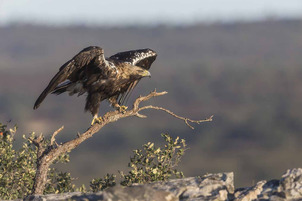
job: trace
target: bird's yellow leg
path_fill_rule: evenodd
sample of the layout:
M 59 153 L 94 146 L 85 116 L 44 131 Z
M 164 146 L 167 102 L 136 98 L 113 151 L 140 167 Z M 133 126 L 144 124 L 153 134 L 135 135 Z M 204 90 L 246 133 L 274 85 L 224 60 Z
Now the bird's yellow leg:
M 114 107 L 115 108 L 120 112 L 123 113 L 125 113 L 128 108 L 129 107 L 122 105 L 118 105 L 120 104 L 116 103 L 113 105 Z
M 116 97 L 113 97 L 109 99 L 109 101 L 113 107 L 119 111 L 119 112 L 124 113 L 125 113 L 128 108 L 128 107 L 123 105 L 119 105 L 116 100 Z
M 103 120 L 101 116 L 99 117 L 96 115 L 95 114 L 91 123 L 92 126 L 93 124 L 102 122 L 102 120 Z

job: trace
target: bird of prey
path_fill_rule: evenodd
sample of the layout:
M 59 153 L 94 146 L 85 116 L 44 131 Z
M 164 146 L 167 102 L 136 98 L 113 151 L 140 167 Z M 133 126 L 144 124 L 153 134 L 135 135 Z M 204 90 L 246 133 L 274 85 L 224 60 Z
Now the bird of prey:
M 59 71 L 52 79 L 48 85 L 35 102 L 34 109 L 37 109 L 48 94 L 51 93 L 58 95 L 62 93 L 67 92 L 71 95 L 77 94 L 79 96 L 87 92 L 85 111 L 90 111 L 93 116 L 92 124 L 99 122 L 103 119 L 98 117 L 98 113 L 101 101 L 108 100 L 112 106 L 120 111 L 124 111 L 128 108 L 122 105 L 129 94 L 137 84 L 142 77 L 151 77 L 149 70 L 157 56 L 156 52 L 150 49 L 140 49 L 117 53 L 108 58 L 104 58 L 104 52 L 102 48 L 95 46 L 91 46 L 84 49 L 60 67 Z

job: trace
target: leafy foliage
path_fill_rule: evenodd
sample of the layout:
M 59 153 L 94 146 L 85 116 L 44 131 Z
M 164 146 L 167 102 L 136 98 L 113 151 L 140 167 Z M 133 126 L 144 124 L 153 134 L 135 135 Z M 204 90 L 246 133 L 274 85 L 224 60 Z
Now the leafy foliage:
M 121 175 L 124 180 L 120 183 L 123 185 L 129 185 L 133 183 L 147 183 L 157 181 L 163 181 L 168 179 L 174 176 L 177 178 L 181 178 L 184 176 L 182 172 L 175 169 L 184 153 L 186 149 L 186 144 L 184 139 L 179 140 L 179 136 L 174 140 L 167 134 L 161 134 L 167 144 L 164 145 L 164 149 L 156 148 L 153 143 L 149 142 L 143 145 L 143 150 L 138 149 L 133 151 L 134 152 L 134 156 L 130 158 L 130 163 L 127 165 L 133 169 L 129 173 L 125 175 L 122 172 Z
M 108 174 L 102 179 L 102 178 L 97 179 L 93 179 L 90 183 L 90 189 L 94 192 L 95 192 L 106 189 L 106 188 L 111 187 L 116 185 L 115 179 L 116 177 L 116 175 L 110 174 L 106 173 Z
M 122 178 L 121 185 L 128 186 L 134 183 L 138 183 L 142 184 L 157 181 L 164 181 L 174 176 L 177 178 L 181 178 L 184 177 L 183 172 L 179 171 L 175 169 L 184 153 L 186 149 L 186 145 L 185 140 L 178 137 L 174 140 L 167 134 L 161 134 L 166 143 L 163 148 L 158 148 L 154 146 L 154 143 L 149 142 L 143 145 L 143 150 L 139 149 L 134 150 L 134 156 L 131 157 L 128 165 L 132 169 L 126 174 L 119 172 Z M 90 186 L 91 190 L 95 192 L 115 185 L 115 175 L 111 175 L 107 174 L 104 179 L 95 179 L 91 181 Z
M 17 128 L 7 130 L 7 126 L 0 123 L 0 199 L 13 199 L 22 198 L 30 194 L 33 186 L 36 168 L 37 156 L 37 148 L 33 144 L 32 140 L 37 136 L 33 132 L 29 137 L 23 136 L 24 141 L 21 149 L 15 150 L 13 146 L 14 138 Z M 147 183 L 155 181 L 161 181 L 166 180 L 174 176 L 178 178 L 183 177 L 183 173 L 175 169 L 184 153 L 186 149 L 186 145 L 185 140 L 178 137 L 174 140 L 167 134 L 161 134 L 166 143 L 163 148 L 159 148 L 155 147 L 154 143 L 149 142 L 143 145 L 143 149 L 137 149 L 133 151 L 134 155 L 131 157 L 128 166 L 132 169 L 126 174 L 119 172 L 122 179 L 120 185 L 128 186 L 134 183 Z M 70 192 L 76 191 L 87 192 L 84 185 L 77 189 L 72 183 L 73 179 L 69 173 L 65 172 L 60 172 L 54 168 L 50 168 L 48 174 L 48 181 L 45 189 L 44 194 Z M 116 175 L 111 174 L 107 174 L 104 178 L 94 179 L 90 182 L 90 190 L 96 192 L 116 185 Z M 54 163 L 62 162 L 65 163 L 69 162 L 69 155 L 65 154 L 60 156 Z M 48 140 L 44 140 L 44 146 L 48 145 Z
M 31 193 L 32 188 L 35 175 L 37 158 L 37 148 L 33 144 L 31 139 L 35 138 L 35 133 L 32 133 L 30 137 L 23 136 L 24 142 L 22 148 L 19 150 L 15 150 L 13 147 L 14 137 L 13 137 L 16 131 L 16 128 L 7 130 L 7 126 L 0 123 L 0 197 L 3 199 L 11 199 L 22 198 L 27 195 Z M 70 192 L 75 190 L 75 186 L 71 184 L 72 178 L 69 173 L 58 172 L 55 168 L 50 168 L 48 176 L 48 182 L 45 189 L 44 193 L 53 193 Z M 61 162 L 65 163 L 69 161 L 69 155 L 64 155 L 59 157 L 59 158 L 55 163 Z M 47 142 L 45 140 L 45 145 Z

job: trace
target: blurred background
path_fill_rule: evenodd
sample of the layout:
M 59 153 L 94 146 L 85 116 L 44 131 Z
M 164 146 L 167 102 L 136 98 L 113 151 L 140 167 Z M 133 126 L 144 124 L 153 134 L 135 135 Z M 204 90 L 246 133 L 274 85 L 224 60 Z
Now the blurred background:
M 301 153 L 302 123 L 302 0 L 277 1 L 273 0 L 256 0 L 249 2 L 238 0 L 185 0 L 148 1 L 134 0 L 123 1 L 71 0 L 20 0 L 16 1 L 2 0 L 0 4 L 0 122 L 13 126 L 17 124 L 19 128 L 17 143 L 21 142 L 20 137 L 33 131 L 49 135 L 64 124 L 65 128 L 58 137 L 58 141 L 64 141 L 75 137 L 77 133 L 85 131 L 90 124 L 92 118 L 89 113 L 84 113 L 85 96 L 78 98 L 65 95 L 49 95 L 38 110 L 34 111 L 32 107 L 36 99 L 57 71 L 59 67 L 85 47 L 92 45 L 101 46 L 105 51 L 105 55 L 109 56 L 117 52 L 148 47 L 157 51 L 158 57 L 151 69 L 152 78 L 141 81 L 128 101 L 128 106 L 140 94 L 146 94 L 155 88 L 159 91 L 168 90 L 168 95 L 150 100 L 150 104 L 166 107 L 177 114 L 195 119 L 202 119 L 214 114 L 214 121 L 198 125 L 192 130 L 182 122 L 160 111 L 146 111 L 147 119 L 129 118 L 107 126 L 91 139 L 87 140 L 71 153 L 71 160 L 69 164 L 58 166 L 64 171 L 70 171 L 73 177 L 78 177 L 77 184 L 87 183 L 93 178 L 100 177 L 108 173 L 117 174 L 117 170 L 127 171 L 127 164 L 133 149 L 140 148 L 142 144 L 151 141 L 162 144 L 161 133 L 168 133 L 174 137 L 179 136 L 186 139 L 189 147 L 181 163 L 179 169 L 184 171 L 185 176 L 196 176 L 211 173 L 233 171 L 235 175 L 235 186 L 240 187 L 254 184 L 258 180 L 278 178 L 287 168 L 302 167 Z M 101 106 L 100 114 L 112 109 L 105 101 Z

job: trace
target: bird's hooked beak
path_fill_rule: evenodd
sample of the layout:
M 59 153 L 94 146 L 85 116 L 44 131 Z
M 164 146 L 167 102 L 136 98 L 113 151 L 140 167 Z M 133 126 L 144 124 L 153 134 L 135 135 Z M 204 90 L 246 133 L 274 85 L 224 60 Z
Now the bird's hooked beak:
M 141 75 L 144 77 L 151 77 L 151 73 L 147 70 L 144 70 L 143 74 Z

